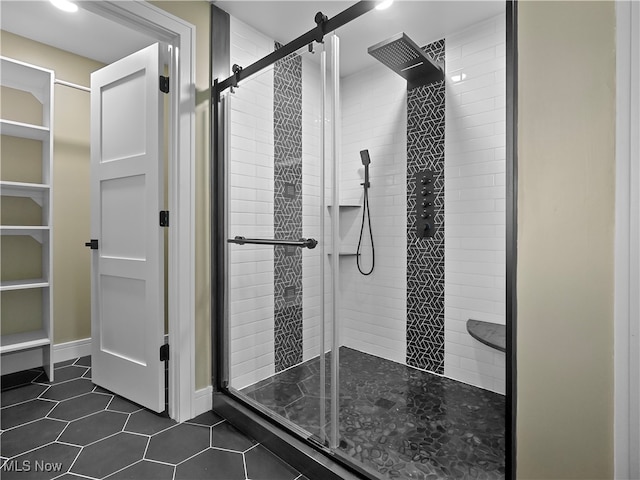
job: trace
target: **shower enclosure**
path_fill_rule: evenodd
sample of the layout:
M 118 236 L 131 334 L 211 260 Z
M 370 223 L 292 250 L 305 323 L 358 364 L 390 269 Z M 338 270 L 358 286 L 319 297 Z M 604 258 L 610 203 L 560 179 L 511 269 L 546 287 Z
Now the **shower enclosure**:
M 315 20 L 324 37 L 296 48 L 281 45 L 232 16 L 230 20 L 230 59 L 235 74 L 215 86 L 215 136 L 217 149 L 214 266 L 217 277 L 214 375 L 221 391 L 308 444 L 371 478 L 503 478 L 505 474 L 505 354 L 479 342 L 466 331 L 468 319 L 497 330 L 505 324 L 505 79 L 505 12 L 493 9 L 480 20 L 418 45 L 405 33 L 378 39 L 362 55 L 376 59 L 354 71 L 341 64 L 342 34 L 350 28 L 349 21 L 365 22 L 372 3 L 360 1 L 340 25 L 332 25 L 319 13 Z

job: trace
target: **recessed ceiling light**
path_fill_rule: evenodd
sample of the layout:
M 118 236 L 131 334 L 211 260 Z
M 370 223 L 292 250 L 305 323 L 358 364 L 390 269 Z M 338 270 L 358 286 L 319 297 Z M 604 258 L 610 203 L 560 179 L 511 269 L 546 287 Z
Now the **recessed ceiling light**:
M 50 0 L 51 3 L 59 9 L 69 13 L 77 12 L 78 8 L 78 6 L 68 0 Z
M 382 0 L 375 8 L 378 10 L 382 10 L 386 9 L 390 7 L 394 0 Z

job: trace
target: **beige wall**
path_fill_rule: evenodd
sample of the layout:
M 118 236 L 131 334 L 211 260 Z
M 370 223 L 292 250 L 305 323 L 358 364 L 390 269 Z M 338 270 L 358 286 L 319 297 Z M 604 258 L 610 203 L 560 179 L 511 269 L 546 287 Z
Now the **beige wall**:
M 54 342 L 57 344 L 79 339 L 90 337 L 90 256 L 83 243 L 89 239 L 89 171 L 90 160 L 89 137 L 89 93 L 57 85 L 54 94 L 54 144 L 53 175 L 54 195 L 53 228 L 54 255 L 53 264 L 54 318 Z M 103 64 L 6 32 L 2 30 L 0 53 L 5 56 L 54 70 L 57 78 L 84 85 L 89 85 L 90 73 Z M 24 176 L 24 181 L 28 181 L 33 174 L 26 164 L 24 171 L 14 173 Z M 16 307 L 28 312 L 32 310 L 32 304 L 22 302 Z M 5 142 L 3 137 L 3 158 L 6 148 L 13 148 L 13 139 Z M 15 145 L 19 151 L 29 151 L 30 145 Z M 10 96 L 3 96 L 3 104 L 10 100 Z M 3 277 L 7 265 L 3 261 Z M 29 208 L 25 205 L 19 208 Z
M 196 26 L 196 88 L 197 92 L 196 105 L 196 281 L 195 304 L 196 355 L 195 364 L 196 389 L 201 389 L 211 384 L 210 361 L 210 276 L 209 233 L 210 229 L 209 214 L 209 66 L 210 59 L 209 50 L 210 39 L 209 26 L 210 9 L 208 1 L 154 1 L 150 3 Z
M 517 457 L 518 479 L 596 479 L 613 478 L 613 264 L 615 133 L 615 2 L 519 2 L 518 29 L 519 83 L 518 282 L 518 368 Z

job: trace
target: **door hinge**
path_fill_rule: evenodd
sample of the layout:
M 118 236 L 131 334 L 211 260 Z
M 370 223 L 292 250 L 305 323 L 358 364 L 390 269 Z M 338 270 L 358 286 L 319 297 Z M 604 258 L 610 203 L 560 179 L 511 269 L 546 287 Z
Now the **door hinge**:
M 91 239 L 90 242 L 86 242 L 84 246 L 88 247 L 93 250 L 94 249 L 98 249 L 98 240 L 96 239 Z
M 160 211 L 159 214 L 159 223 L 161 227 L 168 227 L 169 225 L 169 211 Z
M 170 80 L 168 76 L 159 76 L 159 88 L 161 92 L 165 93 L 169 93 L 169 90 Z
M 169 359 L 169 344 L 163 344 L 160 348 L 160 361 L 168 361 Z

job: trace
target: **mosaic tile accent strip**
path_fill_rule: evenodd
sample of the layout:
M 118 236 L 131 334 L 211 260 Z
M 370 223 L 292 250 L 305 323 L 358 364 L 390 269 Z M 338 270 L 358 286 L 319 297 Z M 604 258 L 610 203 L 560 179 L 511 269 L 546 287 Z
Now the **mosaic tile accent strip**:
M 426 480 L 435 479 L 497 480 L 505 479 L 505 396 L 345 347 L 340 347 L 339 410 L 339 447 L 343 453 L 379 472 L 381 478 Z M 242 392 L 261 404 L 315 435 L 320 435 L 320 379 L 319 356 L 246 388 Z M 326 395 L 330 390 L 330 375 L 326 376 Z M 325 361 L 329 364 L 331 355 L 326 353 Z
M 274 234 L 276 239 L 298 239 L 302 237 L 302 58 L 296 54 L 292 54 L 274 64 Z M 275 371 L 280 371 L 302 362 L 302 253 L 300 248 L 290 248 L 277 245 L 274 249 L 274 294 L 275 298 L 274 315 Z M 281 44 L 275 43 L 275 49 L 280 48 Z
M 407 352 L 406 361 L 408 365 L 427 370 L 440 374 L 444 374 L 444 155 L 445 115 L 445 84 L 444 80 L 407 91 L 407 286 Z M 428 169 L 434 173 L 434 222 L 435 234 L 427 239 L 416 236 L 415 194 L 416 186 L 416 173 Z M 445 44 L 444 39 L 423 47 L 427 54 L 439 62 L 444 62 Z

